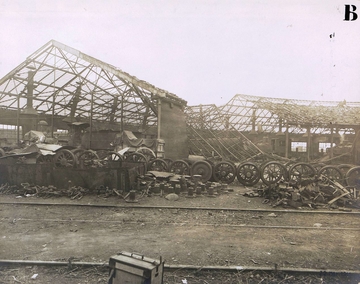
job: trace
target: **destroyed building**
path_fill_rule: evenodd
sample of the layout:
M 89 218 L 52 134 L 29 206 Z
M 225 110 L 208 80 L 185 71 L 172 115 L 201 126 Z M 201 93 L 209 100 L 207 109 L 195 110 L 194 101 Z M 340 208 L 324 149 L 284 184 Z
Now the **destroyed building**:
M 145 82 L 113 66 L 56 41 L 51 40 L 32 54 L 0 80 L 0 142 L 3 170 L 3 179 L 16 179 L 20 183 L 19 164 L 35 165 L 48 163 L 53 166 L 33 170 L 38 174 L 32 175 L 33 182 L 52 183 L 56 175 L 48 171 L 54 166 L 57 171 L 72 168 L 98 170 L 119 159 L 118 168 L 124 168 L 127 162 L 140 162 L 146 165 L 140 174 L 145 174 L 147 170 L 170 171 L 177 174 L 201 175 L 204 181 L 212 179 L 230 184 L 236 177 L 242 182 L 242 165 L 255 165 L 256 171 L 244 170 L 252 184 L 261 178 L 266 181 L 266 163 L 273 161 L 281 164 L 281 171 L 288 171 L 291 164 L 302 163 L 309 164 L 311 168 L 330 166 L 333 174 L 345 179 L 347 171 L 360 165 L 360 102 L 326 102 L 270 98 L 236 94 L 227 104 L 221 106 L 211 105 L 187 106 L 187 102 L 176 95 Z M 347 178 L 353 183 L 357 183 L 357 170 Z M 125 176 L 118 174 L 119 185 Z M 14 167 L 12 174 L 5 167 Z M 288 175 L 281 172 L 282 179 Z M 267 182 L 278 181 L 276 177 Z

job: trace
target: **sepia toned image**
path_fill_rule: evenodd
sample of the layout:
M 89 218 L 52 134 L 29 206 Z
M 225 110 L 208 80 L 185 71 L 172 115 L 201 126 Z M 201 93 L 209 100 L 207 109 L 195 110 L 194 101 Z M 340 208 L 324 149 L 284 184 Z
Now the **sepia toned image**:
M 360 283 L 360 56 L 358 48 L 360 41 L 360 2 L 297 0 L 292 1 L 208 0 L 184 1 L 166 0 L 72 0 L 57 1 L 33 0 L 2 0 L 0 4 L 0 242 L 0 283 L 88 283 L 129 284 L 304 283 Z

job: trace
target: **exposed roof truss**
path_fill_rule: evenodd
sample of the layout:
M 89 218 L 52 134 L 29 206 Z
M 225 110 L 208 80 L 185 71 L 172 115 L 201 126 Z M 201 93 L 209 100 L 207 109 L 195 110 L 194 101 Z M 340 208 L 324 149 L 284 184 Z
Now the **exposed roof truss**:
M 332 127 L 334 132 L 340 130 L 344 133 L 354 133 L 354 128 L 360 127 L 360 102 L 324 102 L 316 101 L 294 100 L 262 97 L 243 95 L 236 95 L 226 104 L 222 106 L 206 105 L 187 107 L 188 123 L 196 128 L 221 129 L 226 129 L 226 124 L 230 124 L 232 129 L 243 132 L 257 131 L 260 129 L 265 132 L 274 133 L 281 131 L 285 131 L 285 125 L 288 125 L 290 133 L 305 133 L 307 128 L 311 128 L 312 133 L 318 133 L 327 134 L 331 132 Z
M 144 125 L 144 118 L 147 125 L 155 125 L 157 120 L 157 100 L 162 97 L 179 104 L 186 105 L 185 101 L 172 94 L 126 73 L 112 66 L 56 41 L 52 40 L 31 55 L 21 64 L 0 80 L 0 108 L 8 110 L 25 109 L 29 106 L 29 84 L 32 89 L 33 107 L 37 113 L 67 117 L 72 116 L 76 119 L 83 119 L 87 120 L 91 117 L 94 120 L 106 122 L 119 122 L 122 117 L 124 124 L 137 125 Z

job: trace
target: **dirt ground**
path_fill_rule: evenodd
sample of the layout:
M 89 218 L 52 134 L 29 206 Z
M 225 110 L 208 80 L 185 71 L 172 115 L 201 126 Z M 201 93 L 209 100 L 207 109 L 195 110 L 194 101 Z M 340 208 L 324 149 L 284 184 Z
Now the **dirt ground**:
M 236 272 L 222 272 L 190 270 L 176 270 L 178 271 L 165 272 L 163 276 L 163 284 L 180 284 L 184 283 L 193 284 L 244 284 L 257 284 L 261 283 L 274 284 L 292 284 L 296 283 L 327 284 L 357 284 L 360 280 L 360 275 L 342 275 L 326 274 L 320 275 L 308 273 L 309 274 L 289 273 L 279 272 L 275 273 L 256 270 L 247 272 L 242 271 Z M 107 283 L 109 272 L 107 268 L 95 267 L 89 268 L 71 267 L 73 268 L 63 267 L 59 267 L 29 266 L 23 267 L 11 265 L 13 266 L 3 267 L 0 270 L 0 284 L 20 283 L 27 284 L 41 283 L 64 284 L 82 284 L 89 283 L 94 284 Z M 31 279 L 32 275 L 38 275 L 35 279 Z
M 220 211 L 162 208 L 154 209 L 113 207 L 105 208 L 11 205 L 0 204 L 1 233 L 0 258 L 13 260 L 72 261 L 107 263 L 110 257 L 121 251 L 136 252 L 157 260 L 161 255 L 167 264 L 176 265 L 260 267 L 299 268 L 346 270 L 360 270 L 359 214 L 294 214 L 277 207 L 276 212 L 258 211 L 233 211 L 224 209 Z M 273 210 L 270 204 L 262 204 L 262 197 L 250 198 L 242 196 L 246 188 L 232 186 L 235 191 L 212 198 L 204 196 L 189 199 L 184 192 L 177 201 L 170 201 L 158 195 L 146 196 L 138 199 L 138 203 L 127 203 L 118 197 L 105 197 L 94 194 L 86 196 L 79 200 L 71 200 L 65 197 L 55 198 L 21 197 L 13 195 L 0 195 L 0 202 L 17 202 L 97 204 L 128 206 L 136 205 L 143 206 L 206 207 L 213 208 L 266 209 Z M 91 270 L 92 281 L 67 283 L 104 283 L 104 273 Z M 174 282 L 168 278 L 169 283 L 182 283 L 181 275 L 173 274 Z M 35 272 L 33 266 L 25 273 L 23 269 L 12 271 L 29 275 Z M 195 278 L 188 277 L 189 283 L 217 283 L 209 279 L 204 282 L 195 282 Z M 239 275 L 225 283 L 251 283 L 239 281 Z M 257 274 L 252 274 L 252 283 L 258 283 L 265 278 L 253 279 Z M 320 210 L 305 209 L 315 213 Z M 351 212 L 360 212 L 353 208 Z

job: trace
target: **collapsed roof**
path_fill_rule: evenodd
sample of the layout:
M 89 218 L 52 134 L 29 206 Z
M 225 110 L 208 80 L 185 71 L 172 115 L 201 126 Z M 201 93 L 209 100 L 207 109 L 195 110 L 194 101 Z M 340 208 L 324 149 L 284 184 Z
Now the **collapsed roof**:
M 124 123 L 130 125 L 143 125 L 145 119 L 147 125 L 155 125 L 157 121 L 157 102 L 159 98 L 185 106 L 186 101 L 169 92 L 158 88 L 119 69 L 54 40 L 51 40 L 32 54 L 22 63 L 0 80 L 0 108 L 3 114 L 7 111 L 21 109 L 22 112 L 26 112 L 28 108 L 33 108 L 33 113 L 65 117 L 75 117 L 79 120 L 91 118 L 96 121 L 119 122 L 122 118 Z
M 296 133 L 305 133 L 307 128 L 311 128 L 311 132 L 316 133 L 330 133 L 331 129 L 340 130 L 345 133 L 354 133 L 354 128 L 360 127 L 360 102 L 332 101 L 318 101 L 271 98 L 237 94 L 226 104 L 221 106 L 207 105 L 190 106 L 186 109 L 188 116 L 188 123 L 196 128 L 215 129 L 224 129 L 228 128 L 239 131 L 252 131 L 260 127 L 263 132 L 280 132 L 285 130 L 286 123 L 289 127 L 289 132 Z
M 186 101 L 167 91 L 158 88 L 119 69 L 54 40 L 51 40 L 32 54 L 22 63 L 0 80 L 0 104 L 2 124 L 8 113 L 4 110 L 14 110 L 21 109 L 24 113 L 30 105 L 36 113 L 60 117 L 75 117 L 79 120 L 88 120 L 91 115 L 92 120 L 103 122 L 119 122 L 122 118 L 123 124 L 134 125 L 156 125 L 157 121 L 157 98 L 165 99 L 186 107 Z M 266 132 L 278 132 L 287 124 L 290 132 L 300 133 L 305 132 L 307 127 L 311 127 L 313 132 L 324 133 L 329 133 L 331 127 L 341 129 L 345 132 L 353 132 L 353 128 L 360 126 L 360 102 L 330 102 L 282 99 L 243 95 L 235 95 L 227 104 L 222 106 L 210 105 L 191 106 L 187 108 L 188 122 L 191 126 L 196 127 L 216 129 L 232 128 L 238 131 L 252 131 L 256 125 Z M 32 95 L 29 102 L 29 90 Z

